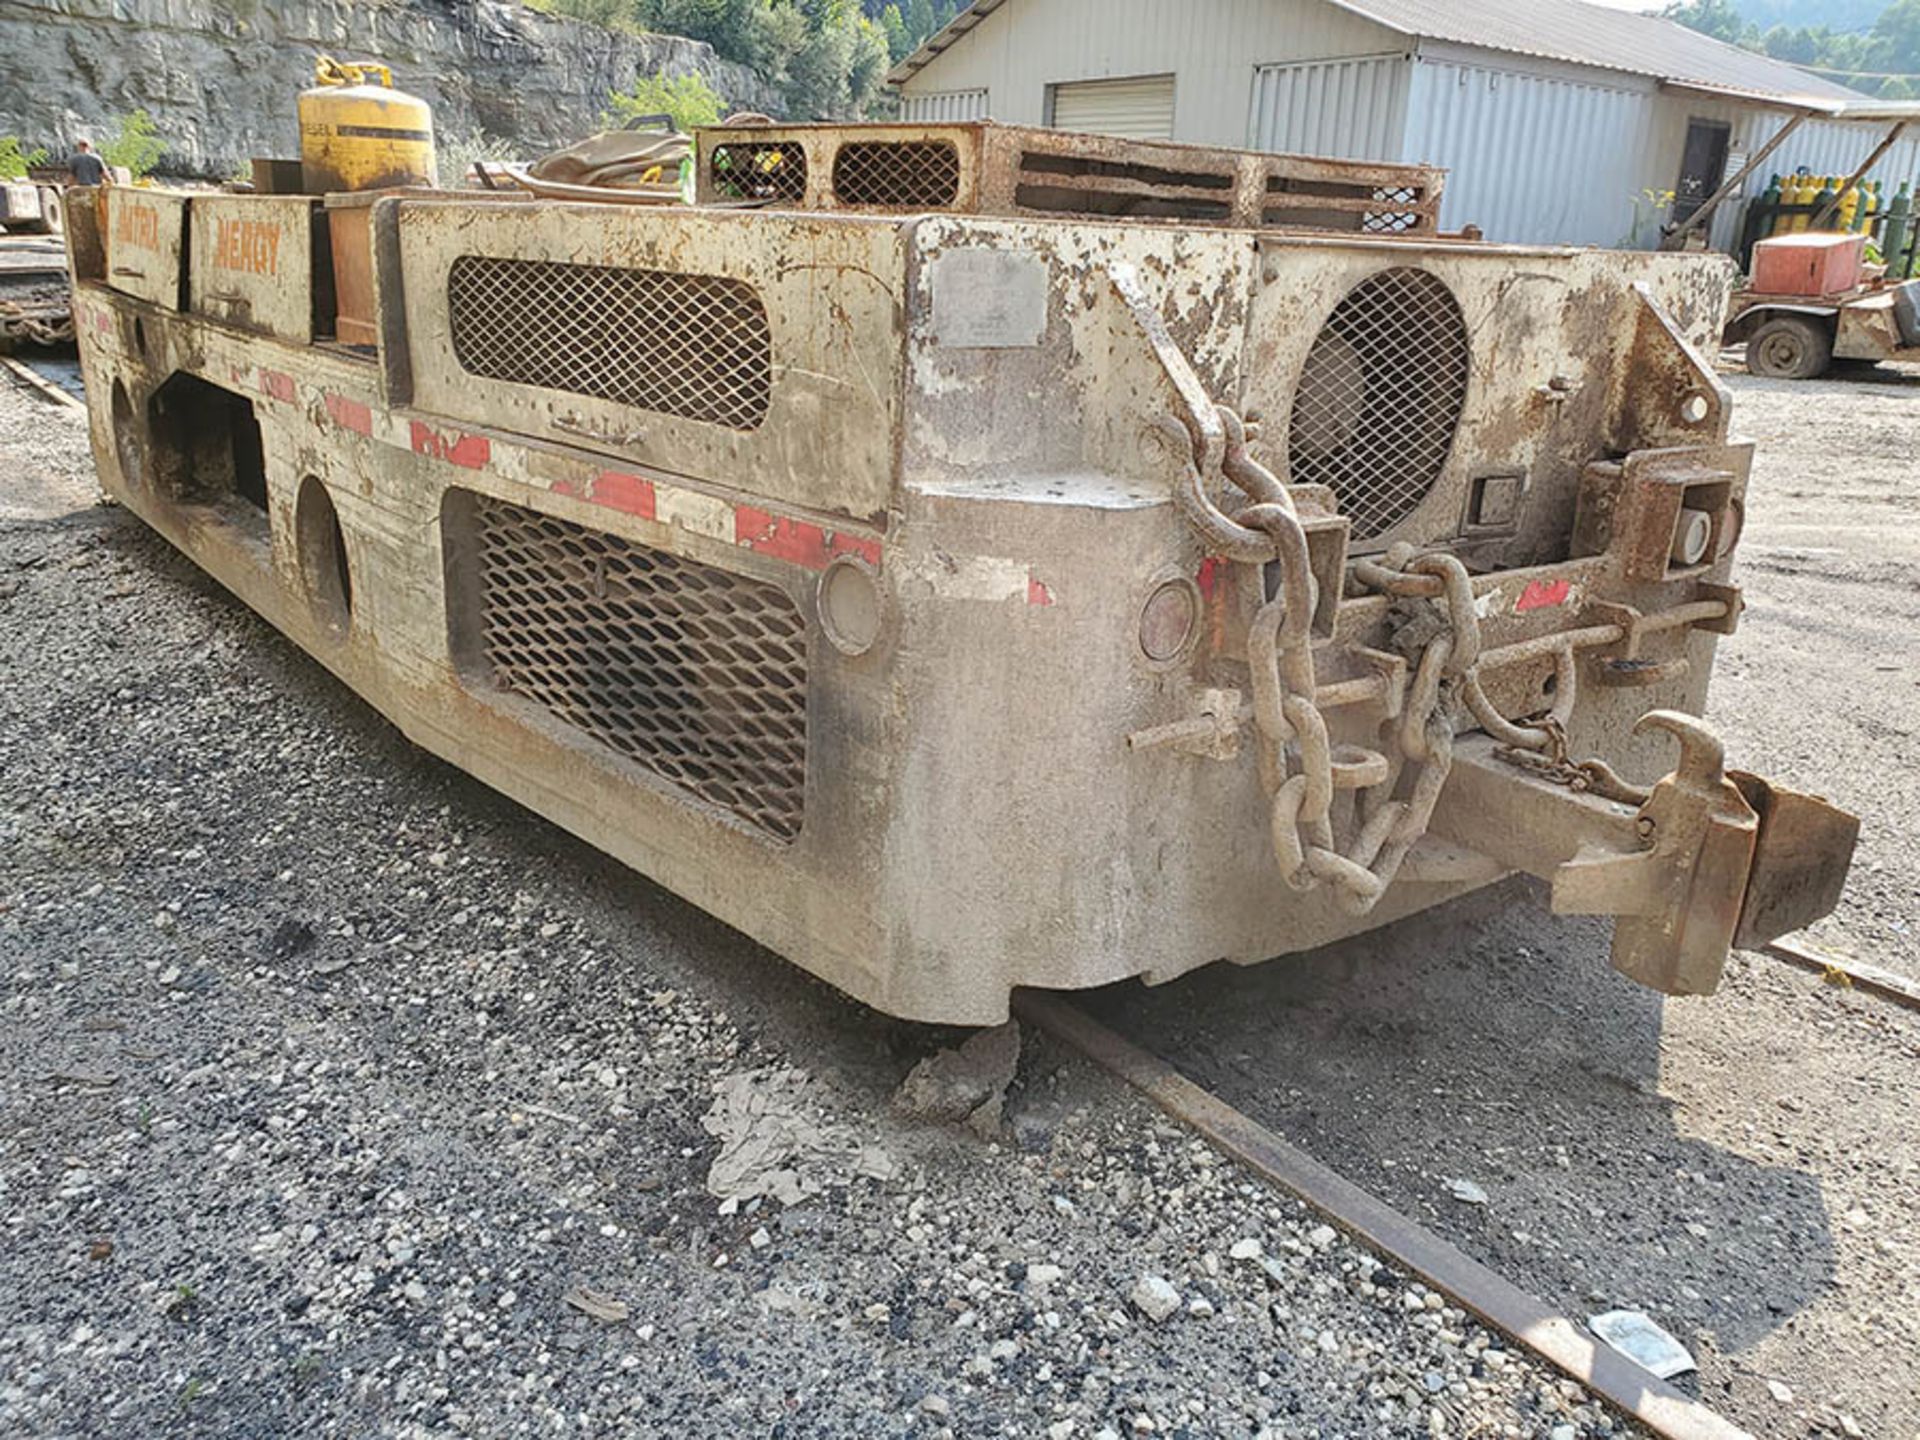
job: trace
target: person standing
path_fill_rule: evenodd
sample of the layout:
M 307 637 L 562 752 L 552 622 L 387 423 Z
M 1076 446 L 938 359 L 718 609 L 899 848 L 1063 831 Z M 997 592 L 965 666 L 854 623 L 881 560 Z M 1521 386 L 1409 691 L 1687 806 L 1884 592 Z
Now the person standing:
M 68 167 L 76 185 L 97 186 L 103 183 L 105 176 L 105 167 L 98 155 L 94 153 L 88 140 L 82 138 L 76 142 L 76 153 L 71 157 Z

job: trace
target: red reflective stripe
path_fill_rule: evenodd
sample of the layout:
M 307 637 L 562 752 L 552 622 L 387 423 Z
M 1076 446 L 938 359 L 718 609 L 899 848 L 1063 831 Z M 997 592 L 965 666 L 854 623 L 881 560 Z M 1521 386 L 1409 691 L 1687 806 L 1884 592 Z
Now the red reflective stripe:
M 736 542 L 760 553 L 816 570 L 823 569 L 838 555 L 857 555 L 876 565 L 880 563 L 882 547 L 879 541 L 859 536 L 828 531 L 812 523 L 773 514 L 758 507 L 735 506 Z
M 372 429 L 371 409 L 369 405 L 329 392 L 324 395 L 325 408 L 336 427 L 371 437 Z
M 465 468 L 474 469 L 484 468 L 490 460 L 490 441 L 486 436 L 457 434 L 450 439 L 419 420 L 413 420 L 410 427 L 411 447 L 415 453 Z
M 589 488 L 589 498 L 596 503 L 649 520 L 656 519 L 656 492 L 653 483 L 643 478 L 622 472 L 607 470 L 600 472 Z
M 1514 606 L 1517 613 L 1563 605 L 1569 597 L 1572 589 L 1571 582 L 1566 579 L 1550 580 L 1536 580 L 1530 581 Z

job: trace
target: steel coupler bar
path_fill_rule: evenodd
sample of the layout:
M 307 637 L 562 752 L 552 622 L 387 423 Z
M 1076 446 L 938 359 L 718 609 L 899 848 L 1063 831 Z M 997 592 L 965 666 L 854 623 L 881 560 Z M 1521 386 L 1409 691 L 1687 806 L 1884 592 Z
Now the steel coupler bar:
M 1730 947 L 1761 945 L 1833 910 L 1857 839 L 1858 821 L 1824 801 L 1725 770 L 1720 739 L 1696 717 L 1658 710 L 1642 718 L 1639 726 L 1666 729 L 1681 743 L 1680 761 L 1639 807 L 1579 790 L 1501 757 L 1496 740 L 1481 734 L 1462 736 L 1430 828 L 1436 839 L 1486 854 L 1498 864 L 1549 880 L 1556 913 L 1616 915 L 1611 963 L 1630 977 L 1667 994 L 1708 994 L 1717 989 Z

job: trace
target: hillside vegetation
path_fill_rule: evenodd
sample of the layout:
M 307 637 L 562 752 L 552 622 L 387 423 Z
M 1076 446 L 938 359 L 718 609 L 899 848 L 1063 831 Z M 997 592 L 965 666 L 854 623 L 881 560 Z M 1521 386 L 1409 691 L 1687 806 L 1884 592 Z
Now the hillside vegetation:
M 680 35 L 707 43 L 722 57 L 748 66 L 780 92 L 790 113 L 803 119 L 865 115 L 881 94 L 887 70 L 962 7 L 957 0 L 718 0 L 526 0 L 532 7 L 620 30 Z
M 1808 69 L 1837 82 L 1886 99 L 1920 98 L 1920 0 L 1894 0 L 1864 7 L 1849 0 L 1819 0 L 1819 4 L 1801 4 L 1791 0 L 1683 0 L 1662 12 L 1669 18 L 1714 37 Z M 1754 16 L 1797 16 L 1811 14 L 1822 16 L 1818 24 L 1779 21 L 1768 26 Z

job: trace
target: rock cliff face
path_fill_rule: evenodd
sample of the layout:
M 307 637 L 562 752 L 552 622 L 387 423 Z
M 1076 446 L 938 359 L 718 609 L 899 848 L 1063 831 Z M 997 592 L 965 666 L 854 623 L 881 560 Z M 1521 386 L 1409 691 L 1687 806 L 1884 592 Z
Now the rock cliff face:
M 719 60 L 709 46 L 677 37 L 622 35 L 493 0 L 0 0 L 0 131 L 64 156 L 78 136 L 97 137 L 119 116 L 144 107 L 169 147 L 160 169 L 169 174 L 224 179 L 257 155 L 297 156 L 295 95 L 310 84 L 315 55 L 381 60 L 393 67 L 396 85 L 433 103 L 437 131 L 444 139 L 483 131 L 533 154 L 592 132 L 612 90 L 628 88 L 637 74 L 701 72 L 734 106 L 778 113 L 778 98 L 751 70 Z

